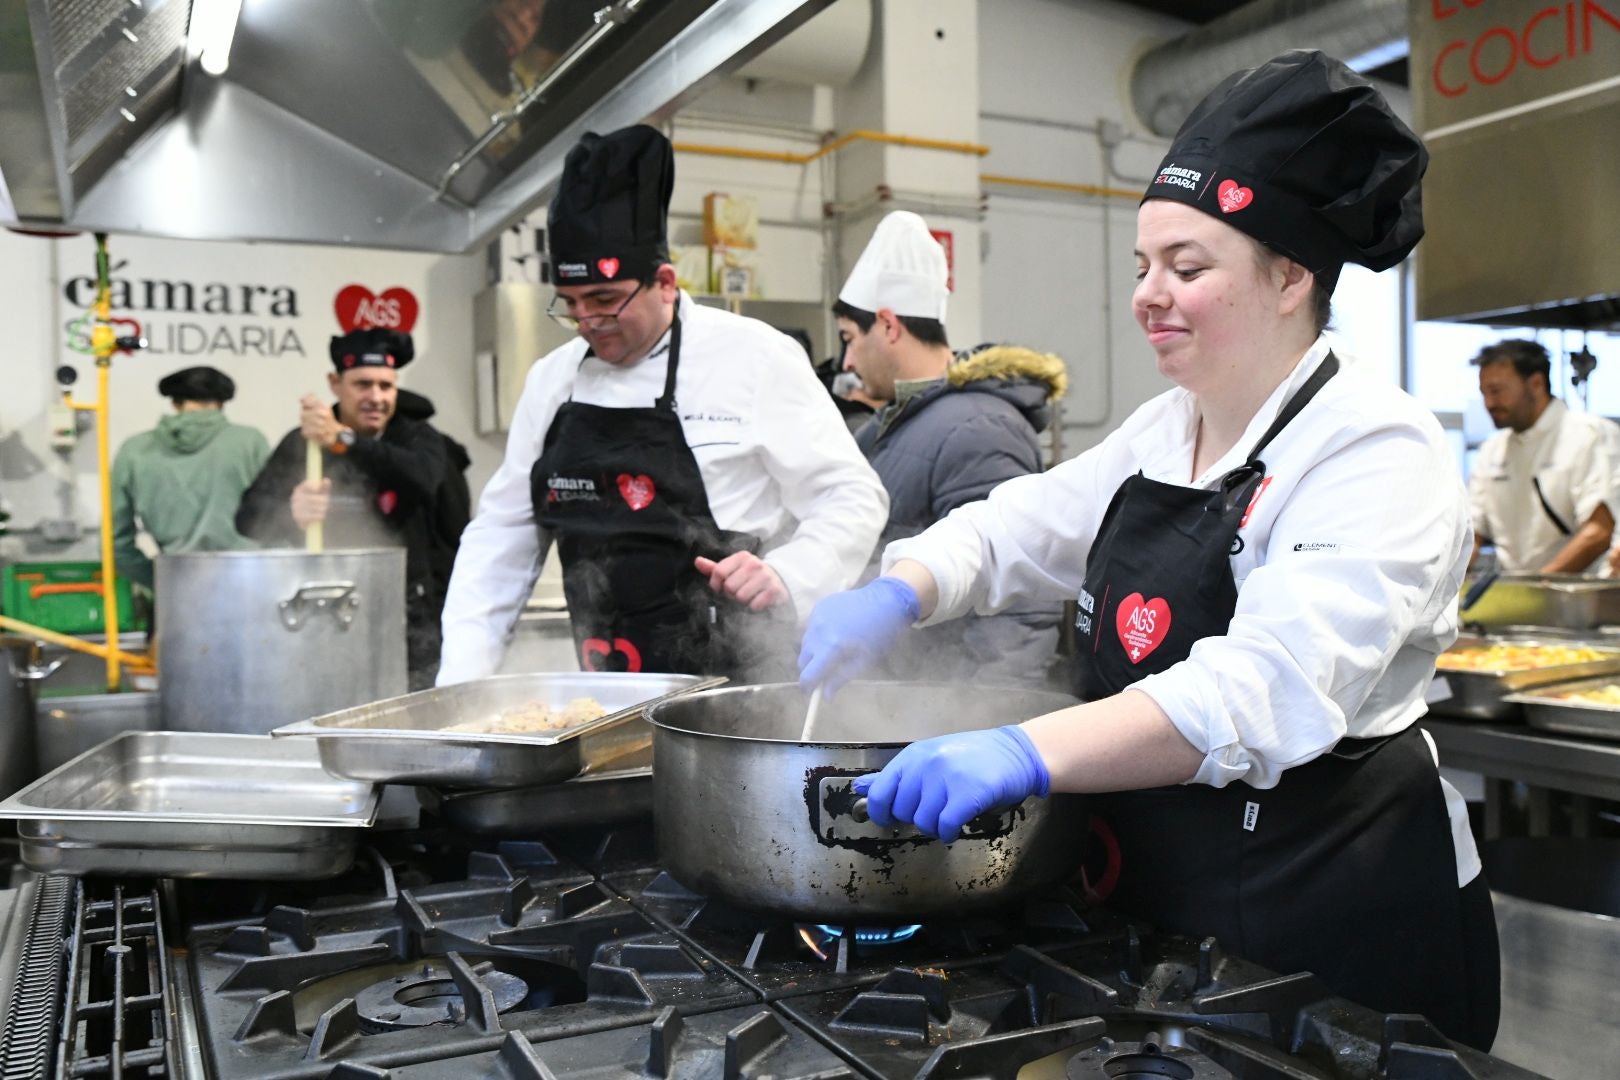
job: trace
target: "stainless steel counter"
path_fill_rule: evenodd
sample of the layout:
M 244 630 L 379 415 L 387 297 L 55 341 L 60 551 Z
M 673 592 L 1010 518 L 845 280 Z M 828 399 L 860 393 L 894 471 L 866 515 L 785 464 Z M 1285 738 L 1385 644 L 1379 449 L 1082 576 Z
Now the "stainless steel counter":
M 1551 734 L 1519 725 L 1463 723 L 1425 718 L 1420 724 L 1434 736 L 1442 766 L 1478 773 L 1490 779 L 1517 781 L 1534 786 L 1605 799 L 1620 800 L 1620 743 Z

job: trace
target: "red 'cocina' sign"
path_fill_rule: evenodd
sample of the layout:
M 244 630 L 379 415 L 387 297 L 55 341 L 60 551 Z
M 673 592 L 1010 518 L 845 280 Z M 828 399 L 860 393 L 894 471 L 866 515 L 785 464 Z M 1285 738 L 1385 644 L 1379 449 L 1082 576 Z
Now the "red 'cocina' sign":
M 375 327 L 409 333 L 417 320 L 419 309 L 417 298 L 407 289 L 400 287 L 390 287 L 378 295 L 363 285 L 351 284 L 339 290 L 334 301 L 334 308 L 338 323 L 345 333 L 356 329 Z
M 1545 3 L 1514 2 L 1494 5 L 1504 11 L 1504 21 L 1491 25 L 1469 39 L 1462 38 L 1448 42 L 1437 51 L 1430 76 L 1436 91 L 1447 98 L 1461 97 L 1477 86 L 1493 86 L 1529 71 L 1550 68 L 1593 51 L 1595 35 L 1620 32 L 1620 16 L 1614 0 L 1567 0 Z M 1467 10 L 1481 8 L 1488 0 L 1430 0 L 1431 18 L 1437 23 Z

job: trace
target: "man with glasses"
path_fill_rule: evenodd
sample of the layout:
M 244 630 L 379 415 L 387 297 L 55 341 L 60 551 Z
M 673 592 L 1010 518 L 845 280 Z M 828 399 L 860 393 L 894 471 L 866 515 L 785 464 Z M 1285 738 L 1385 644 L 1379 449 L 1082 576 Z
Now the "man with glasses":
M 549 261 L 556 294 L 550 312 L 579 336 L 534 364 L 516 412 L 503 465 L 482 494 L 477 515 L 463 536 L 444 613 L 441 685 L 491 675 L 552 543 L 558 548 L 580 666 L 587 670 L 716 673 L 755 679 L 790 674 L 797 621 L 818 599 L 855 582 L 886 518 L 887 499 L 796 343 L 760 322 L 696 305 L 677 286 L 664 232 L 673 178 L 673 149 L 658 131 L 638 125 L 603 136 L 589 134 L 569 153 L 548 220 Z

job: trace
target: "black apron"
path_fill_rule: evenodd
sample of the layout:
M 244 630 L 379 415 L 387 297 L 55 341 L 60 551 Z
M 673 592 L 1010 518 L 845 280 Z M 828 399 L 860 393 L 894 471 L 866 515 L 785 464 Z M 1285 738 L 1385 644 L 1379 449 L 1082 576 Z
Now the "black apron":
M 674 403 L 681 342 L 681 322 L 677 316 L 671 327 L 664 392 L 651 407 L 611 408 L 569 401 L 560 406 L 545 436 L 544 448 L 531 471 L 531 492 L 537 524 L 555 535 L 563 567 L 564 589 L 582 669 L 590 671 L 672 672 L 694 674 L 739 674 L 752 630 L 745 606 L 716 595 L 692 564 L 697 555 L 717 559 L 758 546 L 753 537 L 721 530 L 712 518 L 700 469 L 686 441 Z
M 1420 1012 L 1458 1039 L 1475 1035 L 1475 1018 L 1458 980 L 1467 960 L 1450 824 L 1438 773 L 1421 733 L 1415 727 L 1383 739 L 1343 739 L 1325 755 L 1285 771 L 1276 787 L 1260 790 L 1238 780 L 1222 788 L 1191 784 L 1097 796 L 1097 814 L 1117 842 L 1117 877 L 1109 904 L 1169 931 L 1200 938 L 1214 936 L 1235 954 L 1281 972 L 1310 971 L 1350 1000 L 1386 1012 Z M 1241 528 L 1266 482 L 1261 453 L 1339 369 L 1331 353 L 1288 402 L 1243 465 L 1226 475 L 1214 491 L 1159 483 L 1138 474 L 1125 479 L 1113 497 L 1089 556 L 1077 623 L 1081 694 L 1093 700 L 1113 695 L 1187 657 L 1195 641 L 1227 632 L 1238 596 L 1229 558 L 1242 550 Z

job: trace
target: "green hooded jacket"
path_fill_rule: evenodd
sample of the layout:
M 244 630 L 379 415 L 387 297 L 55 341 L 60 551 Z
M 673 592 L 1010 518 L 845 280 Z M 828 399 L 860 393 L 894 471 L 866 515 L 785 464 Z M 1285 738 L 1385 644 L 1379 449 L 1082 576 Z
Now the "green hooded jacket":
M 259 430 L 229 422 L 218 408 L 168 414 L 155 429 L 129 438 L 118 450 L 112 470 L 112 503 L 115 557 L 119 574 L 150 588 L 154 567 L 136 545 L 137 523 L 149 533 L 161 551 L 215 551 L 256 547 L 236 530 L 234 520 L 241 498 L 269 457 L 268 442 Z

